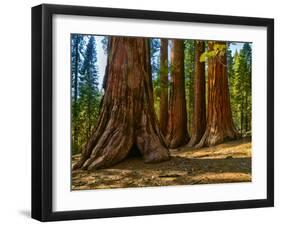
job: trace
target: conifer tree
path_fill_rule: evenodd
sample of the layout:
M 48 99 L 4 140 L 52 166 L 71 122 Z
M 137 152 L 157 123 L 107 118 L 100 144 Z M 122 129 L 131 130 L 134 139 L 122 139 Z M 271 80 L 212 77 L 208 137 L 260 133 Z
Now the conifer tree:
M 81 53 L 83 45 L 83 36 L 79 34 L 72 34 L 71 39 L 71 62 L 72 90 L 72 119 L 73 123 L 72 128 L 72 149 L 75 154 L 78 150 L 78 139 L 79 127 L 78 123 L 79 109 L 78 101 L 79 89 L 79 72 L 81 68 L 82 64 L 82 60 Z

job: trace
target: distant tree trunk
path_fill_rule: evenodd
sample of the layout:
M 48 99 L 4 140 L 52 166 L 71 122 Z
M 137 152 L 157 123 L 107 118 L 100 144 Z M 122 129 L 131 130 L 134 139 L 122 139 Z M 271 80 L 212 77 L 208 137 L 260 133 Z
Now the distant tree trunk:
M 194 95 L 192 95 L 194 92 L 194 84 L 191 83 L 189 86 L 189 94 L 190 94 L 187 98 L 186 96 L 187 104 L 187 116 L 188 114 L 187 121 L 187 127 L 189 132 L 192 132 L 193 120 L 194 114 L 193 116 L 194 100 Z
M 151 77 L 148 40 L 144 38 L 111 37 L 111 43 L 109 55 L 109 61 L 108 74 L 100 117 L 96 126 L 84 150 L 78 163 L 73 166 L 73 169 L 81 168 L 89 170 L 107 167 L 117 163 L 126 158 L 134 145 L 136 145 L 143 157 L 145 162 L 157 162 L 169 159 L 169 153 L 163 136 L 159 127 L 154 109 Z
M 244 120 L 244 98 L 242 95 L 241 101 L 240 105 L 241 103 L 240 116 L 240 125 L 241 127 L 240 132 L 242 136 L 243 132 Z
M 108 37 L 107 52 L 107 62 L 106 64 L 104 76 L 102 84 L 102 87 L 105 91 L 106 87 L 107 81 L 108 80 L 109 64 L 109 56 L 111 49 L 111 37 Z
M 93 97 L 89 91 L 88 90 L 87 97 L 87 140 L 90 137 L 91 133 L 91 129 L 92 125 L 91 126 L 92 121 L 91 123 L 92 115 L 92 99 Z M 87 84 L 90 88 L 91 85 L 91 80 L 89 74 L 91 72 L 87 72 Z
M 107 46 L 106 51 L 107 49 L 107 61 L 105 69 L 105 71 L 102 84 L 102 88 L 105 90 L 106 90 L 106 86 L 108 78 L 109 66 L 109 56 L 111 49 L 111 39 L 112 41 L 111 37 L 108 37 Z M 99 114 L 100 114 L 103 103 L 104 95 L 102 95 L 99 107 Z
M 246 92 L 245 105 L 245 112 L 246 110 L 245 119 L 245 132 L 248 132 L 248 92 Z
M 165 135 L 167 131 L 168 117 L 168 40 L 166 39 L 161 39 L 160 54 L 160 115 L 159 119 L 160 123 L 160 127 L 162 131 L 163 134 Z
M 173 46 L 171 56 L 172 71 L 171 73 L 172 81 L 170 97 L 168 126 L 166 138 L 167 138 L 168 146 L 171 148 L 176 148 L 180 146 L 184 145 L 189 141 L 189 137 L 187 129 L 187 118 L 186 103 L 185 92 L 184 69 L 184 46 L 182 40 L 173 40 Z
M 230 104 L 230 98 L 229 93 L 227 72 L 226 61 L 226 53 L 222 51 L 218 51 L 220 52 L 214 56 L 208 58 L 208 99 L 207 122 L 206 129 L 204 134 L 202 138 L 196 147 L 208 146 L 215 145 L 224 141 L 237 138 L 237 132 L 233 122 Z M 212 52 L 214 44 L 223 45 L 227 44 L 224 42 L 208 42 L 208 50 Z
M 193 146 L 198 143 L 204 134 L 206 127 L 206 102 L 205 85 L 206 87 L 205 80 L 205 64 L 204 62 L 200 62 L 200 57 L 205 51 L 205 45 L 204 41 L 195 41 L 195 67 L 194 88 L 194 108 L 193 117 L 192 136 L 189 142 L 188 146 Z

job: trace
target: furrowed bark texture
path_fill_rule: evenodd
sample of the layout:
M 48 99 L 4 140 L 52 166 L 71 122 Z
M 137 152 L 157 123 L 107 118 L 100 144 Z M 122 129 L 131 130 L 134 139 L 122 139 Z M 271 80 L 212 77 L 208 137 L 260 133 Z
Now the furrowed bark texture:
M 207 121 L 206 130 L 202 138 L 196 147 L 209 146 L 215 145 L 224 141 L 233 139 L 237 138 L 237 132 L 233 122 L 230 104 L 230 99 L 228 85 L 228 81 L 226 63 L 226 53 L 222 54 L 218 54 L 215 56 L 208 58 L 208 100 Z M 227 44 L 224 42 L 209 42 L 208 47 L 209 51 L 213 51 L 213 47 L 216 43 L 220 45 Z
M 80 159 L 77 164 L 72 167 L 75 169 L 80 168 L 89 170 L 107 167 L 122 161 L 129 153 L 135 143 L 143 157 L 145 162 L 157 162 L 169 159 L 169 153 L 163 136 L 159 127 L 153 105 L 153 95 L 151 79 L 148 40 L 144 38 L 111 37 L 110 42 L 110 46 L 108 72 L 105 93 L 103 100 L 102 107 L 98 123 L 82 154 Z
M 205 51 L 205 45 L 204 41 L 195 41 L 195 66 L 194 87 L 194 107 L 193 118 L 192 135 L 190 140 L 188 144 L 191 147 L 198 143 L 204 134 L 206 127 L 206 110 L 205 81 L 205 64 L 204 62 L 200 62 L 200 57 Z
M 173 46 L 171 55 L 172 73 L 171 72 L 172 81 L 170 97 L 169 113 L 168 126 L 166 138 L 170 148 L 177 148 L 180 146 L 184 145 L 189 141 L 189 137 L 187 129 L 187 115 L 186 106 L 184 73 L 184 46 L 182 40 L 173 40 Z
M 160 54 L 160 111 L 159 115 L 160 127 L 161 129 L 163 134 L 166 135 L 167 130 L 168 118 L 168 40 L 166 39 L 161 39 Z

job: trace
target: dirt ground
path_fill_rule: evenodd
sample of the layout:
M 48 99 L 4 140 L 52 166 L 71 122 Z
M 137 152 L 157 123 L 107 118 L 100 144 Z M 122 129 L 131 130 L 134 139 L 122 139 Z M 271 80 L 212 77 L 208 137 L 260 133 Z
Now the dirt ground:
M 197 149 L 171 150 L 171 158 L 169 161 L 153 164 L 145 164 L 142 160 L 140 156 L 131 156 L 120 163 L 107 169 L 96 170 L 91 172 L 80 170 L 76 170 L 72 172 L 72 190 L 104 189 L 111 188 L 140 187 L 155 186 L 178 185 L 206 184 L 217 183 L 246 182 L 251 182 L 251 142 L 250 138 L 245 138 L 240 140 L 229 142 L 212 147 Z M 79 155 L 73 155 L 72 165 L 79 159 Z

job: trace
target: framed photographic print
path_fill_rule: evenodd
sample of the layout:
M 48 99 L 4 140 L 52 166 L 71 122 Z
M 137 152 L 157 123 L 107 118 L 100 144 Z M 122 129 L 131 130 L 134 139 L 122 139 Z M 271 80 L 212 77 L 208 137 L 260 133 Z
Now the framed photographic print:
M 274 204 L 274 19 L 152 11 L 43 4 L 32 8 L 32 217 L 41 221 L 47 221 L 173 213 L 245 208 L 270 207 Z

